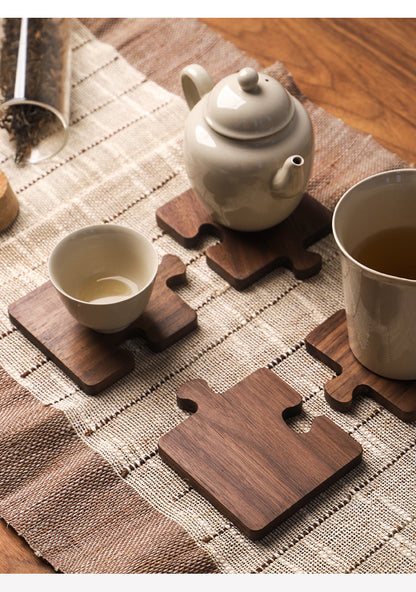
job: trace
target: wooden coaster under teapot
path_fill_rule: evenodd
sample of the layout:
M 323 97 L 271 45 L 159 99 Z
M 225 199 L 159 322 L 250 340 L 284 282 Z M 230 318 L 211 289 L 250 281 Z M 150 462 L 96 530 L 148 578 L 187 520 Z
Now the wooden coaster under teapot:
M 206 211 L 191 188 L 159 208 L 156 213 L 157 224 L 185 248 L 193 248 L 203 234 L 208 233 L 220 238 L 221 243 L 209 247 L 206 251 L 206 259 L 209 266 L 232 286 L 238 290 L 243 290 L 277 267 L 283 266 L 292 270 L 296 278 L 303 279 L 313 276 L 320 271 L 322 262 L 319 254 L 305 250 L 312 244 L 331 232 L 331 212 L 308 194 L 304 195 L 300 204 L 291 215 L 278 225 L 266 230 L 255 232 L 239 232 L 216 223 Z
M 318 273 L 321 267 L 321 256 L 306 251 L 307 247 L 330 232 L 332 214 L 305 192 L 312 168 L 314 149 L 314 138 L 312 124 L 308 113 L 300 101 L 289 93 L 280 82 L 265 74 L 248 67 L 227 76 L 215 85 L 208 72 L 199 64 L 192 64 L 182 69 L 180 77 L 183 93 L 190 110 L 184 128 L 184 163 L 192 188 L 157 210 L 156 218 L 159 225 L 183 245 L 192 247 L 202 232 L 209 231 L 222 240 L 221 244 L 209 247 L 206 253 L 208 265 L 239 291 L 245 288 L 277 266 L 289 267 L 297 278 L 302 279 Z

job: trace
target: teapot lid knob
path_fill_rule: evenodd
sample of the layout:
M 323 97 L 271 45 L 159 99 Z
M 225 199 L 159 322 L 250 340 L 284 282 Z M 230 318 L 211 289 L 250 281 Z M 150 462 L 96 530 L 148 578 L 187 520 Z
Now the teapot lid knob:
M 273 135 L 288 125 L 294 116 L 296 105 L 294 101 L 281 83 L 251 67 L 245 67 L 237 73 L 233 73 L 216 84 L 203 100 L 202 107 L 204 118 L 208 125 L 218 133 L 229 138 L 248 140 L 263 138 Z
M 252 91 L 256 89 L 259 78 L 257 71 L 253 68 L 249 67 L 245 67 L 239 72 L 238 77 L 238 82 L 241 88 L 245 91 Z

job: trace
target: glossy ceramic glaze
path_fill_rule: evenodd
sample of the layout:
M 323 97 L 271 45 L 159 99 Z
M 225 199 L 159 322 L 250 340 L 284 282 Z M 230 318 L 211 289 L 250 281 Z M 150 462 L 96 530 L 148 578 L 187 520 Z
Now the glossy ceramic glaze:
M 185 124 L 184 151 L 186 170 L 193 189 L 208 213 L 219 223 L 236 230 L 255 231 L 272 227 L 290 215 L 300 202 L 310 175 L 313 157 L 313 132 L 310 118 L 301 103 L 289 94 L 279 82 L 250 68 L 246 68 L 225 78 L 215 86 L 207 72 L 199 65 L 190 65 L 180 73 L 183 91 L 191 111 Z
M 51 253 L 48 264 L 50 278 L 69 312 L 79 323 L 99 332 L 110 333 L 120 331 L 128 326 L 143 313 L 151 295 L 158 267 L 158 256 L 151 242 L 138 232 L 128 227 L 108 224 L 103 224 L 85 227 L 68 235 L 58 243 Z M 91 280 L 98 277 L 122 289 L 122 293 L 91 301 L 83 296 L 91 293 Z M 109 278 L 123 278 L 123 283 L 118 280 Z
M 387 378 L 406 380 L 416 380 L 416 280 L 401 278 L 380 273 L 362 265 L 352 257 L 351 253 L 366 238 L 380 231 L 391 228 L 416 226 L 416 169 L 401 169 L 378 174 L 362 181 L 346 192 L 337 205 L 333 217 L 333 233 L 341 253 L 344 295 L 350 347 L 357 359 L 368 369 Z

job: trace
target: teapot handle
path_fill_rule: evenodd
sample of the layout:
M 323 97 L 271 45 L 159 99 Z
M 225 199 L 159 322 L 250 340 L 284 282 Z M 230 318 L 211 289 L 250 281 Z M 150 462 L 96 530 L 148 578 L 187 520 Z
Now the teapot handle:
M 199 101 L 203 96 L 213 88 L 214 84 L 210 75 L 203 67 L 197 64 L 191 64 L 183 69 L 180 74 L 180 77 L 183 93 L 188 105 L 189 109 L 192 109 Z

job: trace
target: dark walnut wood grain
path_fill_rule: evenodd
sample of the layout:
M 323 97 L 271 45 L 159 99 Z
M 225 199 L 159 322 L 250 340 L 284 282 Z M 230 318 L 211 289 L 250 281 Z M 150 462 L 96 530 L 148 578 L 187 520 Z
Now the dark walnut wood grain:
M 194 380 L 183 385 L 177 394 L 178 406 L 194 413 L 182 423 L 159 440 L 160 456 L 225 515 L 230 518 L 244 534 L 253 539 L 261 538 L 300 507 L 360 462 L 362 452 L 361 447 L 356 441 L 323 415 L 315 419 L 309 433 L 295 433 L 286 423 L 284 419 L 301 411 L 301 396 L 268 369 L 260 369 L 223 394 L 214 393 L 204 380 Z
M 305 249 L 331 231 L 331 213 L 321 204 L 307 194 L 291 216 L 278 225 L 268 230 L 257 232 L 237 232 L 216 223 L 203 208 L 192 189 L 172 199 L 156 211 L 156 218 L 159 226 L 167 232 L 181 244 L 188 248 L 194 246 L 202 235 L 209 233 L 219 238 L 221 242 L 206 249 L 207 264 L 231 285 L 239 290 L 244 289 L 279 265 L 290 268 L 297 279 L 304 279 L 318 273 L 321 268 L 321 256 Z
M 311 332 L 306 339 L 306 348 L 309 353 L 336 372 L 338 376 L 326 383 L 324 388 L 326 400 L 334 408 L 340 411 L 348 411 L 351 407 L 354 398 L 363 395 L 371 397 L 399 418 L 405 421 L 412 421 L 416 419 L 416 381 L 406 381 L 390 380 L 373 373 L 360 364 L 351 351 L 348 342 L 348 336 L 345 311 L 340 310 Z
M 416 44 L 409 41 L 416 38 L 416 19 L 410 18 L 201 18 L 213 30 L 255 59 L 264 67 L 272 65 L 276 61 L 282 62 L 293 77 L 300 90 L 314 103 L 353 127 L 373 136 L 379 143 L 409 163 L 416 163 L 415 123 L 416 116 Z
M 143 336 L 153 351 L 160 351 L 167 348 L 192 330 L 197 326 L 197 314 L 181 298 L 170 289 L 174 285 L 185 281 L 185 267 L 178 257 L 167 254 L 161 261 L 151 298 L 143 315 L 129 327 L 121 332 L 109 335 L 100 334 L 79 325 L 67 311 L 51 282 L 47 282 L 9 307 L 9 315 L 11 320 L 19 330 L 62 369 L 88 394 L 96 394 L 115 382 L 134 368 L 133 354 L 117 347 L 125 341 L 136 336 Z

